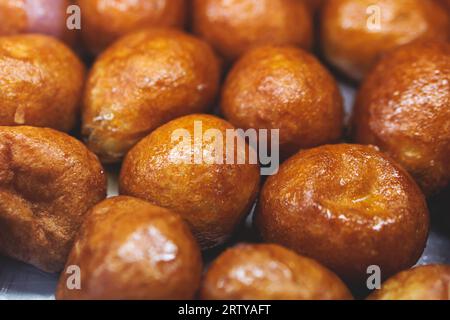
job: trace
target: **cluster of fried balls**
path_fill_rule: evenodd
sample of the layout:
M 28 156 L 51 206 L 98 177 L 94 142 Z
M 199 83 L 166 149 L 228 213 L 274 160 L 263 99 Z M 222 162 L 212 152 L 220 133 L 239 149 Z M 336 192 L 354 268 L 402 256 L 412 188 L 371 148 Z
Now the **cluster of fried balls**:
M 354 299 L 351 289 L 366 285 L 368 266 L 379 266 L 385 283 L 368 299 L 450 299 L 450 266 L 432 265 L 413 268 L 425 249 L 429 231 L 428 198 L 446 189 L 450 181 L 450 2 L 441 0 L 57 0 L 0 0 L 0 253 L 48 272 L 61 272 L 56 299 Z M 249 162 L 232 164 L 207 161 L 193 164 L 183 160 L 198 155 L 212 157 L 213 139 L 188 145 L 187 150 L 180 150 L 172 134 L 181 128 L 194 136 L 197 124 L 226 134 L 231 129 L 279 129 L 281 166 L 276 174 L 266 179 L 260 176 L 260 165 Z M 226 248 L 257 202 L 252 223 L 262 241 L 228 248 L 204 270 L 202 255 L 214 248 Z M 346 123 L 343 102 L 335 75 L 361 85 L 350 122 Z M 121 162 L 119 196 L 106 199 L 107 181 L 103 165 L 113 166 Z M 75 4 L 81 9 L 81 29 L 68 30 L 66 23 L 68 6 Z M 80 267 L 82 288 L 71 290 L 69 266 Z M 223 147 L 223 156 L 252 148 L 239 143 Z

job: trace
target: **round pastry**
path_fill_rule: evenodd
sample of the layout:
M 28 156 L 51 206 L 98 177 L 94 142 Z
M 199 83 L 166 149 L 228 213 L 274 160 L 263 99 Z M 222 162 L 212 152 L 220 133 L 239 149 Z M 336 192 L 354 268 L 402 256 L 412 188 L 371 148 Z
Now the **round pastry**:
M 263 188 L 255 223 L 264 241 L 281 244 L 323 264 L 349 283 L 360 285 L 366 281 L 368 267 L 375 265 L 380 267 L 383 272 L 383 276 L 388 277 L 415 264 L 424 250 L 429 230 L 429 215 L 424 196 L 417 185 L 408 173 L 387 156 L 371 146 L 348 145 L 342 144 L 325 146 L 301 152 L 289 159 L 282 165 L 278 174 L 269 178 Z
M 17 36 L 0 37 L 0 125 L 8 126 L 19 125 L 29 125 L 43 127 L 49 127 L 65 132 L 69 131 L 75 126 L 79 113 L 79 107 L 83 86 L 85 69 L 83 64 L 71 50 L 56 39 L 41 35 L 15 35 Z
M 12 35 L 24 33 L 40 33 L 55 37 L 63 41 L 71 46 L 75 45 L 77 34 L 77 29 L 71 30 L 67 27 L 67 18 L 68 20 L 67 9 L 71 4 L 71 0 L 34 0 L 30 1 L 24 0 L 0 0 L 0 36 L 8 35 Z
M 375 144 L 388 153 L 413 175 L 426 194 L 432 194 L 440 190 L 449 184 L 450 180 L 450 49 L 449 43 L 429 42 L 420 42 L 406 45 L 388 54 L 381 60 L 370 74 L 362 86 L 357 99 L 353 124 L 354 128 L 354 137 L 357 142 L 367 144 Z
M 63 133 L 51 129 L 31 127 L 8 127 L 0 126 L 0 253 L 33 265 L 46 272 L 60 272 L 63 268 L 72 244 L 86 211 L 106 197 L 106 179 L 102 168 L 96 156 L 88 151 L 81 142 Z
M 82 12 L 82 26 L 81 33 L 84 45 L 93 54 L 98 54 L 120 37 L 133 31 L 144 28 L 151 27 L 166 27 L 183 28 L 186 22 L 187 8 L 187 0 L 123 0 L 119 1 L 113 0 L 76 0 Z
M 297 45 L 308 49 L 312 46 L 313 30 L 311 14 L 303 1 L 291 0 L 193 0 L 193 26 L 194 32 L 206 40 L 228 61 L 233 61 L 249 49 L 255 46 L 273 44 L 278 45 L 283 44 Z
M 80 231 L 58 284 L 56 299 L 97 300 L 109 299 L 146 300 L 193 299 L 200 284 L 202 265 L 200 250 L 189 229 L 180 216 L 168 210 L 153 205 L 145 201 L 129 197 L 115 197 L 102 202 L 90 210 Z M 72 267 L 77 266 L 81 276 L 78 288 L 76 282 L 72 282 L 70 278 L 77 270 Z
M 118 162 L 136 142 L 161 125 L 175 118 L 187 114 L 206 111 L 214 101 L 219 86 L 220 70 L 218 61 L 212 50 L 206 43 L 182 32 L 166 29 L 148 29 L 125 36 L 102 54 L 95 64 L 89 76 L 84 98 L 83 117 L 83 131 L 88 147 L 101 157 L 104 162 Z
M 368 299 L 371 300 L 450 300 L 450 266 L 446 265 L 429 265 L 415 268 L 398 274 L 387 281 L 382 285 L 382 289 L 372 294 Z
M 367 73 L 382 54 L 398 46 L 420 39 L 430 39 L 447 41 L 450 37 L 450 25 L 448 13 L 433 0 L 361 0 L 357 1 L 349 0 L 329 0 L 324 3 L 321 20 L 321 33 L 322 49 L 327 60 L 338 69 L 355 80 L 361 80 Z
M 204 278 L 200 295 L 203 300 L 350 300 L 352 296 L 348 289 L 336 275 L 313 260 L 298 255 L 280 246 L 267 244 L 260 245 L 240 245 L 227 250 L 214 261 Z
M 246 53 L 235 65 L 228 76 L 222 92 L 221 108 L 225 118 L 238 128 L 271 129 L 280 129 L 280 150 L 283 157 L 290 156 L 302 148 L 309 148 L 328 143 L 336 142 L 341 136 L 343 124 L 343 107 L 342 98 L 335 80 L 315 57 L 305 51 L 291 47 L 262 46 Z
M 168 208 L 182 215 L 189 225 L 203 249 L 214 247 L 226 241 L 249 212 L 254 202 L 259 186 L 259 167 L 253 153 L 247 151 L 248 147 L 243 140 L 235 144 L 222 142 L 229 134 L 234 132 L 234 127 L 224 120 L 208 115 L 191 115 L 174 120 L 159 128 L 135 146 L 127 155 L 123 164 L 120 177 L 120 193 L 145 199 L 157 205 Z

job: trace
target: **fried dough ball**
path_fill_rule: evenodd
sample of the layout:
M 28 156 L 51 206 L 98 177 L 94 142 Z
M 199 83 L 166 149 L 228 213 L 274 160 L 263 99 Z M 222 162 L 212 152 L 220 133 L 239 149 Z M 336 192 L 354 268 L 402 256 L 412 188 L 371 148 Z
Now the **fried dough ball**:
M 188 227 L 180 216 L 168 210 L 153 205 L 145 201 L 129 197 L 115 197 L 102 202 L 90 210 L 76 240 L 66 265 L 66 272 L 63 272 L 59 281 L 56 295 L 57 299 L 74 300 L 107 299 L 146 300 L 193 299 L 200 284 L 202 269 L 201 253 Z M 81 290 L 72 290 L 70 285 L 71 266 L 78 266 L 81 273 Z
M 352 296 L 348 289 L 336 275 L 313 260 L 301 256 L 278 245 L 263 244 L 261 245 L 239 245 L 226 251 L 215 260 L 207 272 L 202 284 L 201 298 L 205 300 L 351 300 Z
M 18 36 L 0 37 L 0 125 L 10 126 L 17 125 L 29 125 L 43 127 L 50 127 L 62 131 L 68 132 L 75 126 L 79 113 L 79 107 L 84 81 L 85 67 L 71 50 L 56 39 L 41 35 L 16 35 Z
M 208 115 L 191 115 L 174 120 L 159 128 L 135 146 L 127 155 L 123 164 L 120 177 L 120 193 L 145 199 L 160 206 L 168 208 L 182 215 L 189 225 L 203 249 L 211 248 L 225 242 L 249 212 L 254 202 L 259 186 L 259 166 L 252 161 L 252 149 L 249 150 L 243 139 L 234 144 L 223 141 L 227 136 L 226 130 L 233 132 L 234 127 L 224 120 Z
M 118 162 L 136 142 L 161 125 L 173 119 L 187 114 L 206 111 L 214 101 L 219 86 L 220 70 L 218 61 L 211 48 L 204 42 L 182 32 L 166 29 L 151 29 L 137 32 L 124 37 L 108 49 L 96 62 L 90 74 L 84 98 L 83 119 L 83 133 L 89 148 L 99 155 L 103 162 Z
M 241 58 L 231 71 L 224 86 L 222 93 L 221 108 L 225 118 L 238 128 L 273 129 L 280 129 L 280 150 L 283 157 L 290 156 L 302 148 L 308 148 L 337 141 L 341 136 L 343 124 L 343 104 L 339 89 L 334 79 L 315 57 L 302 50 L 291 47 L 285 47 L 263 46 L 250 51 Z
M 25 33 L 40 33 L 55 37 L 63 41 L 72 47 L 75 43 L 77 35 L 77 30 L 70 30 L 67 26 L 67 20 L 69 16 L 66 11 L 71 4 L 70 0 L 15 0 L 0 0 L 0 36 L 9 35 L 13 35 Z
M 312 46 L 313 30 L 311 14 L 303 1 L 292 0 L 193 0 L 193 26 L 194 32 L 206 40 L 228 61 L 233 61 L 250 48 L 261 45 L 296 45 L 308 49 Z
M 375 144 L 388 153 L 415 177 L 422 189 L 429 195 L 440 190 L 449 184 L 450 180 L 450 49 L 449 43 L 429 42 L 409 44 L 393 51 L 380 61 L 368 77 L 361 88 L 356 103 L 354 119 L 354 137 L 357 142 L 367 144 Z
M 429 265 L 415 268 L 398 274 L 387 281 L 382 285 L 382 289 L 372 294 L 368 299 L 371 300 L 450 300 L 450 266 L 446 265 Z
M 96 156 L 90 152 L 81 142 L 63 133 L 51 129 L 31 127 L 2 127 L 0 129 L 0 253 L 33 265 L 44 271 L 57 272 L 63 269 L 76 233 L 87 210 L 106 197 L 106 179 L 102 168 Z
M 82 13 L 82 27 L 81 34 L 84 44 L 88 51 L 94 54 L 99 54 L 107 47 L 122 36 L 139 29 L 151 27 L 164 27 L 183 28 L 186 22 L 187 8 L 187 0 L 119 0 L 77 0 Z
M 349 283 L 361 284 L 367 277 L 367 267 L 374 265 L 379 266 L 386 277 L 412 266 L 420 258 L 426 243 L 429 227 L 429 215 L 424 197 L 419 188 L 406 171 L 374 147 L 342 144 L 325 146 L 301 152 L 291 158 L 282 165 L 278 174 L 269 178 L 263 188 L 255 221 L 263 239 L 267 242 L 278 243 L 314 259 L 328 267 Z
M 449 16 L 441 6 L 432 0 L 330 0 L 325 2 L 322 10 L 321 25 L 322 32 L 321 36 L 322 46 L 326 59 L 337 68 L 351 78 L 358 81 L 362 79 L 382 55 L 392 49 L 419 39 L 423 40 L 428 39 L 447 41 L 450 37 L 450 27 Z

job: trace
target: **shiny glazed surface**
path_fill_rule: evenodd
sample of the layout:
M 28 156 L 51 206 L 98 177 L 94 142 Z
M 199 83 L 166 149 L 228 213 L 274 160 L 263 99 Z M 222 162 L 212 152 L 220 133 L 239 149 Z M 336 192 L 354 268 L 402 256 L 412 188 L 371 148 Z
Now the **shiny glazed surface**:
M 69 276 L 63 273 L 60 279 L 56 295 L 56 299 L 163 299 L 192 299 L 200 284 L 202 265 L 200 250 L 188 228 L 180 216 L 168 210 L 153 205 L 145 201 L 129 197 L 115 197 L 106 200 L 92 208 L 87 215 L 67 262 L 66 267 L 73 265 L 79 266 L 81 273 L 81 290 L 68 290 L 66 284 Z
M 237 226 L 248 214 L 255 200 L 259 186 L 259 165 L 249 163 L 247 152 L 244 164 L 220 164 L 215 161 L 216 155 L 223 156 L 225 162 L 227 153 L 234 154 L 244 151 L 244 148 L 225 144 L 218 148 L 214 138 L 205 138 L 201 144 L 194 138 L 196 124 L 201 123 L 203 134 L 212 129 L 219 130 L 225 138 L 226 129 L 234 129 L 232 125 L 221 119 L 208 115 L 191 115 L 174 120 L 159 128 L 135 146 L 127 155 L 123 164 L 120 176 L 120 193 L 145 199 L 160 206 L 168 208 L 182 215 L 190 226 L 200 245 L 204 249 L 210 248 L 223 243 L 230 237 Z M 173 135 L 176 130 L 181 130 L 190 135 L 191 142 L 184 143 L 179 139 L 172 140 Z M 195 162 L 195 158 L 200 156 L 200 162 Z
M 425 42 L 424 43 L 410 44 L 393 51 L 380 61 L 368 77 L 361 88 L 356 102 L 354 120 L 354 138 L 357 142 L 375 144 L 388 153 L 413 175 L 426 194 L 432 194 L 446 187 L 450 181 L 450 47 L 449 43 Z
M 220 73 L 218 61 L 212 50 L 206 43 L 180 31 L 165 29 L 146 29 L 124 37 L 103 53 L 94 65 L 87 82 L 83 110 L 83 131 L 88 147 L 101 157 L 103 162 L 118 162 L 134 144 L 161 125 L 173 119 L 187 114 L 206 111 L 213 102 L 218 90 Z
M 300 256 L 289 250 L 277 245 L 262 244 L 260 245 L 239 245 L 226 251 L 215 260 L 207 272 L 202 284 L 201 298 L 207 300 L 320 300 L 340 300 L 353 299 L 348 289 L 336 275 L 313 260 Z
M 330 0 L 325 2 L 322 10 L 321 41 L 324 54 L 327 60 L 346 75 L 358 81 L 362 79 L 383 54 L 396 47 L 417 40 L 433 39 L 446 41 L 450 39 L 450 23 L 448 13 L 437 3 L 433 0 Z
M 233 61 L 249 49 L 256 46 L 272 44 L 276 45 L 285 44 L 296 45 L 308 49 L 312 46 L 313 30 L 311 14 L 308 9 L 302 1 L 292 0 L 193 0 L 193 31 L 208 42 L 228 61 Z
M 87 210 L 106 197 L 106 179 L 102 168 L 96 156 L 88 151 L 86 147 L 75 139 L 63 133 L 49 129 L 30 127 L 0 127 L 0 253 L 33 265 L 44 271 L 51 272 L 60 272 L 65 263 L 75 235 Z
M 12 35 L 26 33 L 40 33 L 55 37 L 61 40 L 71 46 L 74 46 L 77 38 L 77 30 L 69 30 L 66 25 L 66 21 L 69 16 L 65 13 L 72 1 L 68 0 L 0 0 L 0 36 L 7 35 Z
M 222 91 L 221 110 L 226 119 L 238 128 L 273 129 L 280 129 L 280 150 L 283 157 L 289 156 L 303 148 L 311 148 L 322 144 L 336 142 L 341 136 L 343 124 L 343 107 L 342 98 L 335 80 L 316 58 L 305 51 L 291 47 L 263 46 L 250 51 L 241 58 L 230 71 Z
M 298 253 L 314 259 L 331 269 L 347 282 L 362 283 L 367 280 L 367 268 L 372 265 L 380 266 L 384 277 L 388 277 L 415 264 L 424 250 L 429 228 L 429 214 L 423 194 L 411 177 L 388 157 L 371 146 L 347 145 L 329 145 L 301 152 L 289 159 L 282 165 L 278 174 L 269 178 L 263 188 L 261 195 L 255 223 L 264 241 L 278 243 L 294 250 Z
M 166 27 L 183 28 L 186 22 L 187 8 L 187 0 L 123 0 L 119 1 L 115 0 L 77 0 L 77 3 L 80 7 L 82 14 L 82 37 L 85 47 L 93 54 L 99 54 L 107 47 L 122 36 L 139 29 L 150 27 Z
M 369 297 L 369 300 L 450 300 L 450 265 L 430 265 L 428 266 L 423 266 L 402 272 L 388 280 L 383 284 L 382 289 Z
M 85 73 L 85 67 L 79 59 L 70 49 L 54 38 L 41 35 L 17 35 L 6 37 L 0 37 L 0 125 L 29 125 L 43 127 L 50 127 L 62 131 L 68 132 L 74 127 L 79 114 L 79 110 Z

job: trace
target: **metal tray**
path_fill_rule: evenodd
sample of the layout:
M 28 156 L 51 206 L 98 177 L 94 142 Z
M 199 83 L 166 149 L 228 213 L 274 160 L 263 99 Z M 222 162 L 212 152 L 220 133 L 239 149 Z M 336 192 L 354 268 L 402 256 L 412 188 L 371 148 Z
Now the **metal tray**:
M 23 300 L 27 299 L 34 300 L 47 300 L 54 299 L 54 293 L 59 275 L 45 273 L 31 266 L 0 256 L 0 300 L 12 299 L 19 300 Z M 426 249 L 418 264 L 420 265 L 437 263 L 450 264 L 450 190 L 430 201 L 430 209 L 432 213 L 432 228 Z M 347 115 L 349 115 L 354 101 L 355 90 L 352 86 L 342 83 L 341 87 L 345 102 Z M 117 168 L 107 168 L 108 174 L 108 195 L 111 196 L 117 195 Z M 252 241 L 255 239 L 251 230 L 249 218 L 244 230 L 239 231 L 233 242 L 248 241 Z M 212 260 L 217 254 L 217 253 L 209 253 L 206 258 L 207 262 Z

